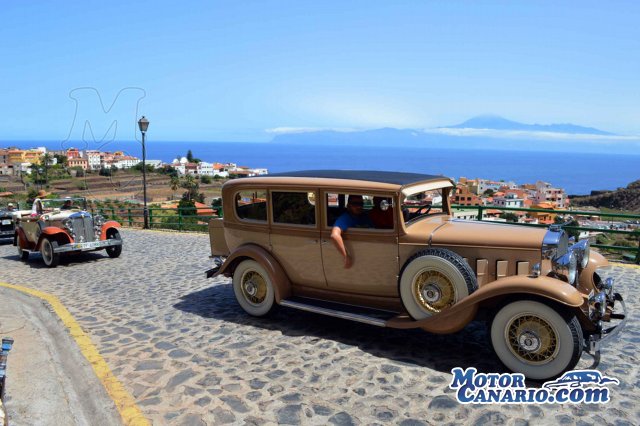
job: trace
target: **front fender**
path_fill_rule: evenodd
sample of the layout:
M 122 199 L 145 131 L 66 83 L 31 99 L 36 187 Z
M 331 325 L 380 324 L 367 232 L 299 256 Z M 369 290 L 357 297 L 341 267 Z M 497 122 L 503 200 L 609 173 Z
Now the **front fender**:
M 59 245 L 63 245 L 68 244 L 74 241 L 72 237 L 64 230 L 60 228 L 56 227 L 47 227 L 43 228 L 39 237 L 36 246 L 36 250 L 40 250 L 42 241 L 47 237 L 55 240 Z
M 524 296 L 535 296 L 559 303 L 573 309 L 578 309 L 584 302 L 583 294 L 567 283 L 557 279 L 545 276 L 533 277 L 517 275 L 500 279 L 484 285 L 472 294 L 466 297 L 450 308 L 440 313 L 418 321 L 408 321 L 402 318 L 388 321 L 388 326 L 396 328 L 415 328 L 419 327 L 434 333 L 451 333 L 461 329 L 474 318 L 481 302 L 485 302 L 498 297 L 519 295 Z
M 291 293 L 291 282 L 281 266 L 266 249 L 254 244 L 245 244 L 233 251 L 220 268 L 216 275 L 232 276 L 237 265 L 244 259 L 253 259 L 266 269 L 274 286 L 275 300 L 278 304 L 282 300 L 290 297 Z
M 590 252 L 589 262 L 586 268 L 580 272 L 579 279 L 579 285 L 584 292 L 588 294 L 591 290 L 595 290 L 596 288 L 594 280 L 594 272 L 599 268 L 608 266 L 609 264 L 608 260 L 601 254 L 592 249 Z
M 115 221 L 107 221 L 102 225 L 101 230 L 100 240 L 106 240 L 106 238 L 107 230 L 113 228 L 121 228 L 121 224 Z

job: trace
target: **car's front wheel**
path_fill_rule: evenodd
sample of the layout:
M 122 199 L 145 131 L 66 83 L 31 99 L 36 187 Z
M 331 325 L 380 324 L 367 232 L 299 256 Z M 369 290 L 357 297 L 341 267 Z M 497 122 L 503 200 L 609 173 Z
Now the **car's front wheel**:
M 495 352 L 502 363 L 512 371 L 524 374 L 528 379 L 543 380 L 554 378 L 575 367 L 581 356 L 583 347 L 583 336 L 580 324 L 575 315 L 563 315 L 549 305 L 534 300 L 519 300 L 505 305 L 496 313 L 491 326 L 491 342 Z
M 111 229 L 107 231 L 107 239 L 121 242 L 119 245 L 110 246 L 105 249 L 107 253 L 110 258 L 115 258 L 119 257 L 122 251 L 122 245 L 121 241 L 122 241 L 121 237 L 119 233 L 116 229 Z
M 253 260 L 244 260 L 238 265 L 233 274 L 233 287 L 236 298 L 241 307 L 249 314 L 253 316 L 264 316 L 270 313 L 275 307 L 275 296 L 273 284 L 266 270 L 257 262 Z
M 52 268 L 58 266 L 60 258 L 60 253 L 55 253 L 55 249 L 59 246 L 57 242 L 48 238 L 45 238 L 42 243 L 41 252 L 45 265 Z

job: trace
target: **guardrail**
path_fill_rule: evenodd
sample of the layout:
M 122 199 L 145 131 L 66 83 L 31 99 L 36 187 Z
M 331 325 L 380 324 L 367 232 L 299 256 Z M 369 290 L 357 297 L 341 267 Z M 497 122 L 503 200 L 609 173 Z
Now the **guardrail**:
M 471 206 L 453 205 L 453 211 L 470 210 L 477 210 L 477 220 L 481 221 L 485 220 L 484 215 L 487 210 L 499 210 L 503 212 L 517 211 L 529 213 L 546 213 L 552 215 L 560 215 L 583 216 L 603 218 L 617 219 L 616 222 L 627 220 L 632 220 L 636 221 L 640 220 L 640 215 L 615 213 L 608 213 L 596 211 L 564 210 L 537 209 L 495 206 Z M 579 231 L 600 232 L 604 234 L 618 234 L 627 235 L 637 239 L 638 245 L 634 247 L 626 246 L 603 244 L 591 244 L 592 247 L 618 252 L 622 252 L 623 256 L 629 260 L 633 260 L 640 265 L 640 227 L 634 230 L 630 230 L 584 226 L 565 226 L 563 229 Z M 514 222 L 505 222 L 518 226 L 543 227 L 550 226 L 546 224 L 537 224 Z
M 149 227 L 152 229 L 169 229 L 181 231 L 192 231 L 207 232 L 210 219 L 221 217 L 221 208 L 216 210 L 209 207 L 193 208 L 186 207 L 182 208 L 162 208 L 154 207 L 148 209 Z M 144 209 L 137 207 L 111 207 L 98 207 L 89 209 L 93 213 L 97 213 L 108 219 L 117 221 L 124 226 L 142 228 L 144 223 Z

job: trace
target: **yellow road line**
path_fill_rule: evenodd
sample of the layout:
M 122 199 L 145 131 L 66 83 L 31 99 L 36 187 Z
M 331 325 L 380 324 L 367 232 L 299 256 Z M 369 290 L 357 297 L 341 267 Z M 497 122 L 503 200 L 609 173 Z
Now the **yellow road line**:
M 21 286 L 0 282 L 0 286 L 18 291 L 41 299 L 49 303 L 68 330 L 78 345 L 84 357 L 88 360 L 97 376 L 114 402 L 118 411 L 126 425 L 135 426 L 146 426 L 151 424 L 144 416 L 142 412 L 136 404 L 134 399 L 127 391 L 118 379 L 113 374 L 107 364 L 91 341 L 73 317 L 56 296 L 36 290 Z

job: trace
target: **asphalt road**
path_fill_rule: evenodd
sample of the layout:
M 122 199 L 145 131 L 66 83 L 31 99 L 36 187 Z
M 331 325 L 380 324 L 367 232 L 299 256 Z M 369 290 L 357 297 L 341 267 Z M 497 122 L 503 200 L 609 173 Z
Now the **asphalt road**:
M 432 335 L 416 330 L 403 331 L 379 328 L 282 308 L 274 318 L 258 319 L 247 316 L 236 303 L 228 279 L 205 280 L 204 271 L 209 267 L 207 235 L 131 230 L 123 230 L 124 248 L 121 258 L 111 260 L 101 251 L 63 260 L 57 269 L 45 269 L 38 254 L 26 263 L 20 261 L 13 246 L 0 244 L 0 280 L 56 294 L 88 334 L 119 380 L 125 385 L 147 417 L 155 424 L 199 425 L 204 424 L 399 424 L 404 426 L 427 424 L 612 424 L 639 424 L 640 418 L 636 392 L 640 384 L 640 340 L 637 291 L 640 279 L 640 269 L 614 268 L 619 290 L 625 295 L 632 316 L 622 336 L 603 352 L 600 370 L 620 379 L 621 385 L 612 390 L 612 401 L 605 405 L 459 405 L 448 388 L 452 367 L 476 367 L 482 371 L 503 371 L 489 347 L 484 323 L 473 323 L 458 334 L 443 336 Z M 578 367 L 589 367 L 590 359 L 584 356 Z M 29 380 L 13 375 L 11 380 Z

